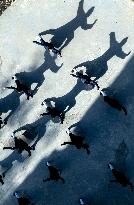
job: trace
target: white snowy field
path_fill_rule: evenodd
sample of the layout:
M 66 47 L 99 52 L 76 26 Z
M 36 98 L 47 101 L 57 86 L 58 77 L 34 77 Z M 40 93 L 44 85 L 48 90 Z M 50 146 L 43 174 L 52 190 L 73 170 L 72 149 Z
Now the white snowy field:
M 134 84 L 133 80 L 134 70 L 134 4 L 131 0 L 125 0 L 123 1 L 115 0 L 17 0 L 3 14 L 0 18 L 0 109 L 2 119 L 11 114 L 6 125 L 0 131 L 0 174 L 7 169 L 4 186 L 0 185 L 0 205 L 15 205 L 17 202 L 13 195 L 14 191 L 18 190 L 31 198 L 34 204 L 41 205 L 77 205 L 80 197 L 86 197 L 90 204 L 95 205 L 105 204 L 108 205 L 134 205 L 134 195 L 129 188 L 124 188 L 115 183 L 111 184 L 109 182 L 113 177 L 106 164 L 111 161 L 119 169 L 124 170 L 134 185 L 134 165 L 133 161 L 134 151 Z M 99 86 L 103 89 L 109 87 L 109 92 L 122 102 L 128 111 L 128 115 L 126 117 L 123 112 L 118 112 L 104 103 L 99 91 L 96 89 L 90 90 L 78 80 L 70 75 L 72 69 L 82 63 L 82 68 L 94 74 L 93 77 L 97 77 Z M 57 119 L 53 120 L 48 116 L 41 118 L 39 115 L 45 111 L 40 103 L 45 99 L 55 97 L 62 110 L 66 105 L 70 108 L 65 117 L 64 123 L 61 125 Z M 13 145 L 11 137 L 11 133 L 16 131 L 18 137 L 26 131 L 31 132 L 31 138 L 24 139 L 31 145 L 38 139 L 35 149 L 30 158 L 25 151 L 20 156 L 16 151 L 8 150 L 3 150 L 3 147 Z M 65 141 L 69 141 L 69 136 L 65 133 L 66 128 L 76 123 L 74 130 L 84 136 L 86 142 L 90 144 L 91 154 L 87 155 L 85 150 L 78 150 L 72 146 L 60 146 Z M 20 80 L 31 86 L 33 90 L 37 84 L 38 89 L 35 95 L 28 101 L 24 94 L 19 94 L 4 87 L 14 85 L 12 78 L 17 72 Z M 42 33 L 45 40 L 52 42 L 59 47 L 63 46 L 62 53 L 62 57 L 52 55 L 42 46 L 37 45 L 33 43 L 38 33 Z M 52 182 L 43 183 L 42 179 L 47 177 L 49 173 L 46 166 L 46 161 L 49 161 L 60 169 L 65 182 L 64 186 L 60 181 L 56 183 Z

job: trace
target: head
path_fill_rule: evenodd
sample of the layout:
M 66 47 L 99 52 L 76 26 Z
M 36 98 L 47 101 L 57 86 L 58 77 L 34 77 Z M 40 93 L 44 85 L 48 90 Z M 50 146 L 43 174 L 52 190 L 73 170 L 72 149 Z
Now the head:
M 108 166 L 112 171 L 114 168 L 112 164 L 110 163 L 109 162 Z
M 17 78 L 15 74 L 13 77 L 12 75 L 12 78 L 14 81 L 18 79 Z
M 20 197 L 17 191 L 15 192 L 14 193 L 13 195 L 17 198 L 21 198 Z
M 106 92 L 105 92 L 101 90 L 100 93 L 100 95 L 104 96 L 103 97 L 107 96 Z
M 47 166 L 51 166 L 49 162 L 46 163 Z

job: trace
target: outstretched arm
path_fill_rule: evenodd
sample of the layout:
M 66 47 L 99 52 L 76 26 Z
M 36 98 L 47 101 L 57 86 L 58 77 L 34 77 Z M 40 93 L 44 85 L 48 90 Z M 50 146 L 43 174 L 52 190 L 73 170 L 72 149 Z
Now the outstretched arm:
M 3 151 L 5 149 L 10 149 L 15 150 L 17 148 L 15 147 L 3 147 Z
M 63 142 L 65 143 L 61 144 L 61 146 L 64 145 L 68 144 L 73 145 L 72 142 Z
M 41 116 L 48 115 L 51 113 L 48 112 L 47 113 L 43 113 L 39 115 Z
M 39 45 L 44 46 L 43 43 L 37 41 L 33 41 L 33 43 L 35 43 Z
M 54 35 L 55 29 L 50 29 L 39 33 L 39 35 L 44 35 L 49 34 Z

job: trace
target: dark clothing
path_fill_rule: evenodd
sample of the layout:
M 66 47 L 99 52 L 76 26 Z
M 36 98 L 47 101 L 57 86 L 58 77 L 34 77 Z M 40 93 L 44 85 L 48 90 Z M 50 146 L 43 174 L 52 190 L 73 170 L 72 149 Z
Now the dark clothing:
M 0 181 L 2 185 L 4 184 L 3 177 L 5 176 L 1 175 L 0 176 Z
M 1 116 L 0 119 L 0 130 L 2 128 L 3 122 Z
M 130 182 L 128 178 L 126 177 L 124 173 L 119 171 L 115 169 L 113 169 L 112 172 L 116 179 L 118 183 L 119 183 L 124 187 L 126 187 L 128 184 L 130 186 L 132 191 L 133 191 L 133 186 Z
M 49 112 L 41 114 L 42 116 L 47 115 L 51 115 L 52 118 L 55 118 L 57 115 L 60 119 L 61 121 L 61 124 L 63 124 L 64 118 L 64 113 L 63 113 L 59 111 L 55 108 L 47 107 L 47 111 Z
M 27 96 L 28 101 L 29 99 L 29 97 L 33 97 L 32 93 L 31 93 L 29 88 L 25 85 L 20 82 L 19 80 L 15 80 L 16 85 L 17 87 L 16 88 L 12 86 L 11 87 L 7 87 L 5 88 L 12 89 L 13 89 L 17 91 L 18 92 L 24 92 Z
M 18 198 L 17 197 L 18 203 L 20 205 L 30 205 L 31 201 L 30 203 L 29 199 L 22 197 Z
M 49 49 L 47 50 L 52 50 L 53 52 L 60 55 L 61 57 L 61 53 L 60 50 L 57 50 L 52 43 L 49 43 L 45 41 L 44 40 L 40 35 L 40 41 L 42 42 L 34 41 L 32 42 L 43 46 L 47 48 Z
M 61 177 L 59 172 L 58 169 L 53 166 L 48 166 L 48 168 L 50 173 L 50 177 L 46 179 L 43 179 L 43 182 L 50 181 L 51 180 L 58 181 L 59 179 L 62 180 L 63 183 L 65 183 L 65 180 Z
M 33 148 L 29 146 L 28 145 L 28 144 L 21 139 L 17 139 L 17 137 L 14 138 L 15 142 L 15 147 L 5 147 L 2 149 L 12 149 L 15 150 L 16 148 L 21 155 L 22 151 L 24 151 L 24 150 L 28 152 L 29 156 L 31 156 L 31 151 L 29 150 L 33 150 Z
M 100 88 L 95 80 L 91 80 L 91 78 L 87 75 L 85 75 L 79 72 L 77 72 L 76 76 L 75 74 L 71 74 L 72 76 L 85 80 L 84 82 L 85 84 L 89 84 L 92 85 L 93 88 L 96 86 L 98 90 Z
M 127 111 L 124 106 L 121 105 L 118 100 L 112 98 L 108 96 L 104 96 L 104 101 L 106 102 L 112 107 L 119 110 L 119 111 L 123 110 L 125 114 L 126 115 L 127 115 Z
M 74 135 L 74 134 L 70 132 L 69 134 L 71 141 L 72 142 L 65 142 L 62 144 L 60 145 L 64 145 L 68 144 L 76 146 L 77 149 L 82 149 L 80 148 L 86 149 L 88 155 L 89 153 L 90 155 L 89 145 L 85 143 L 83 143 L 84 139 L 84 137 Z

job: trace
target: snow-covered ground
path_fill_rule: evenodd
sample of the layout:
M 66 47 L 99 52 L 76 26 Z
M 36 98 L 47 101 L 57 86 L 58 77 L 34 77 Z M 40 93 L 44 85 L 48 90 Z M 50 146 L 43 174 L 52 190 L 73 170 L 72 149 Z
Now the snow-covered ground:
M 133 161 L 134 151 L 134 91 L 134 84 L 133 80 L 134 70 L 134 4 L 132 1 L 128 0 L 121 1 L 117 0 L 80 0 L 58 0 L 17 0 L 11 7 L 6 10 L 0 18 L 0 99 L 0 113 L 3 109 L 2 119 L 12 111 L 11 115 L 6 126 L 0 130 L 0 158 L 1 172 L 8 169 L 5 179 L 5 184 L 0 187 L 0 205 L 15 205 L 17 202 L 13 195 L 14 190 L 22 191 L 26 196 L 30 196 L 35 204 L 40 205 L 77 205 L 79 197 L 86 197 L 91 205 L 98 205 L 102 204 L 111 205 L 134 205 L 134 195 L 128 188 L 124 188 L 117 184 L 110 184 L 109 180 L 113 179 L 107 165 L 110 160 L 117 168 L 124 170 L 134 185 L 134 165 Z M 82 62 L 88 72 L 91 68 L 101 88 L 105 88 L 109 87 L 109 92 L 121 101 L 127 109 L 128 115 L 126 116 L 121 112 L 114 110 L 104 103 L 97 89 L 89 90 L 78 80 L 70 75 L 71 70 Z M 16 136 L 20 136 L 26 130 L 31 131 L 31 139 L 25 139 L 30 145 L 34 143 L 37 138 L 39 139 L 31 157 L 27 157 L 27 152 L 20 155 L 16 152 L 11 150 L 3 150 L 3 147 L 12 144 L 11 133 L 19 129 Z M 61 108 L 67 105 L 71 108 L 66 114 L 64 123 L 61 125 L 57 119 L 52 121 L 48 116 L 41 118 L 40 115 L 44 110 L 41 103 L 45 98 L 56 97 L 57 102 L 61 102 Z M 69 136 L 65 132 L 66 128 L 75 124 L 74 131 L 86 137 L 84 140 L 90 144 L 91 154 L 88 156 L 84 150 L 78 150 L 74 147 L 70 146 L 65 146 L 61 147 L 61 143 L 69 140 Z M 34 97 L 27 102 L 25 94 L 19 94 L 3 88 L 13 85 L 12 76 L 19 72 L 21 80 L 28 84 L 32 84 L 32 89 L 38 84 L 38 90 Z M 58 46 L 65 46 L 62 51 L 62 57 L 57 57 L 52 55 L 41 46 L 34 44 L 33 41 L 39 32 L 44 32 L 44 39 L 51 42 Z M 43 183 L 42 179 L 48 176 L 48 171 L 46 165 L 47 160 L 61 169 L 63 177 L 66 181 L 64 185 L 60 182 L 53 182 Z

